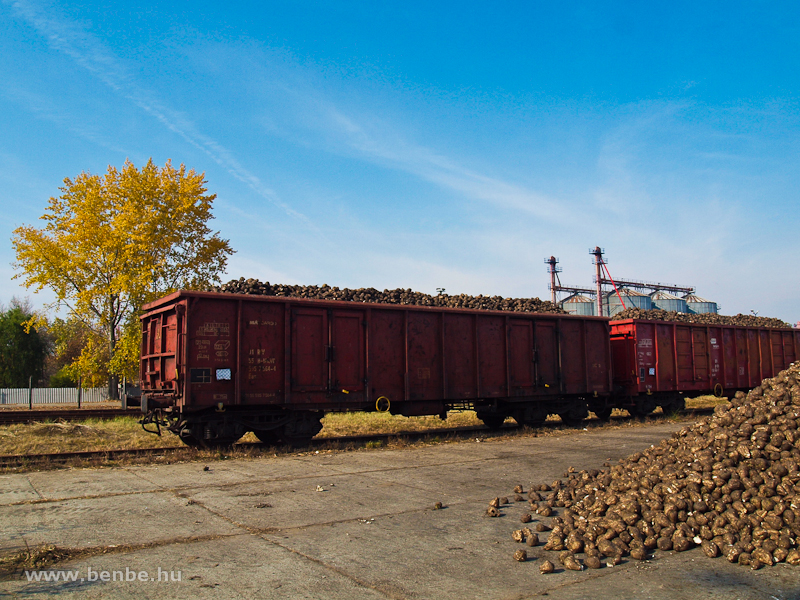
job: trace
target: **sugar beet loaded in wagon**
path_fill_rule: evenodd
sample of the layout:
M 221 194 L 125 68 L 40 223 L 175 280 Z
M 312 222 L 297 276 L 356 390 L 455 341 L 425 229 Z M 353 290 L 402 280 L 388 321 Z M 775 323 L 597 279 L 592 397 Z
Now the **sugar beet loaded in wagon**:
M 571 423 L 587 417 L 589 409 L 606 419 L 614 407 L 624 407 L 643 414 L 659 404 L 669 409 L 685 379 L 687 354 L 675 358 L 675 376 L 670 380 L 663 343 L 658 341 L 656 381 L 649 381 L 648 357 L 634 352 L 624 367 L 647 368 L 645 376 L 614 382 L 612 365 L 616 365 L 613 325 L 607 319 L 558 314 L 399 305 L 222 293 L 181 291 L 144 306 L 141 367 L 143 424 L 169 428 L 190 445 L 228 445 L 250 430 L 266 443 L 306 444 L 321 428 L 320 419 L 326 412 L 376 410 L 405 415 L 443 415 L 450 409 L 474 409 L 487 426 L 498 427 L 509 415 L 522 424 L 536 426 L 553 413 Z M 704 368 L 697 352 L 691 358 L 693 393 L 715 389 L 717 370 Z M 797 355 L 798 339 L 793 334 L 779 358 L 772 358 L 768 368 L 780 370 L 782 363 Z M 725 391 L 747 387 L 743 379 L 719 383 Z M 683 339 L 674 336 L 675 355 Z M 632 337 L 637 345 L 641 338 L 637 329 Z

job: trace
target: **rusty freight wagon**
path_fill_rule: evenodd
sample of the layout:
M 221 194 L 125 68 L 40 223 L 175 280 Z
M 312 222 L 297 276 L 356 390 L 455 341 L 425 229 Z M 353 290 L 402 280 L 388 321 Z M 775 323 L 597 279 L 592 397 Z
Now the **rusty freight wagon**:
M 450 409 L 472 408 L 487 425 L 497 428 L 508 415 L 525 424 L 537 424 L 554 412 L 567 421 L 585 418 L 589 403 L 605 398 L 611 391 L 611 360 L 608 320 L 602 318 L 318 300 L 279 297 L 179 291 L 143 307 L 141 369 L 143 421 L 168 427 L 189 444 L 229 444 L 251 430 L 264 442 L 305 443 L 321 429 L 320 418 L 328 411 L 378 410 L 405 415 L 443 415 Z
M 611 341 L 614 373 L 615 397 L 610 403 L 638 414 L 649 414 L 659 405 L 667 412 L 684 409 L 684 396 L 711 394 L 721 397 L 757 386 L 765 378 L 772 377 L 787 367 L 800 356 L 800 330 L 719 325 L 694 324 L 679 322 L 636 320 L 611 321 Z

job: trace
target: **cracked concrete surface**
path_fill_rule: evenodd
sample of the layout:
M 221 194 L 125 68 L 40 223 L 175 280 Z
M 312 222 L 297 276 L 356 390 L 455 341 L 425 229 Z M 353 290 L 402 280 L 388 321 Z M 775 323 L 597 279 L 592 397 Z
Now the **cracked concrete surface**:
M 49 567 L 48 571 L 77 572 L 77 581 L 28 581 L 24 574 L 0 582 L 0 591 L 13 597 L 35 598 L 56 593 L 83 598 L 327 598 L 333 599 L 546 598 L 780 599 L 800 598 L 800 569 L 782 565 L 754 572 L 719 560 L 708 559 L 697 550 L 679 554 L 663 553 L 643 564 L 631 560 L 617 567 L 579 572 L 561 570 L 544 577 L 537 567 L 545 553 L 541 547 L 530 549 L 531 560 L 520 564 L 511 558 L 518 547 L 509 537 L 525 507 L 521 504 L 504 507 L 502 519 L 481 517 L 490 498 L 510 494 L 514 485 L 553 481 L 570 466 L 589 469 L 659 442 L 684 424 L 661 424 L 619 429 L 599 429 L 556 436 L 469 441 L 423 448 L 309 455 L 211 462 L 206 472 L 202 463 L 67 470 L 0 476 L 0 554 L 44 543 L 92 551 L 86 556 Z M 155 579 L 159 570 L 181 581 L 90 581 L 92 572 L 125 575 L 144 571 Z M 438 500 L 446 506 L 443 510 L 431 510 Z

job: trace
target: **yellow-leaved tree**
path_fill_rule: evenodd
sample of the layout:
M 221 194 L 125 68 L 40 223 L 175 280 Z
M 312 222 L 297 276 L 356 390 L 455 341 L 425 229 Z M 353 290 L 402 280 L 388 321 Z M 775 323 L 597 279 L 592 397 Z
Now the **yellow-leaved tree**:
M 48 308 L 67 308 L 71 318 L 83 323 L 89 331 L 81 353 L 72 364 L 73 374 L 95 384 L 101 379 L 108 381 L 110 397 L 117 398 L 117 381 L 121 377 L 137 378 L 141 330 L 138 320 L 140 306 L 178 288 L 202 289 L 220 280 L 232 250 L 228 242 L 208 227 L 215 194 L 206 194 L 204 174 L 187 169 L 183 164 L 176 170 L 169 160 L 161 169 L 150 160 L 139 170 L 128 160 L 120 170 L 110 165 L 104 177 L 84 172 L 73 180 L 66 178 L 59 197 L 51 197 L 42 219 L 46 224 L 41 230 L 25 224 L 14 231 L 12 241 L 16 254 L 16 267 L 26 286 L 38 291 L 49 287 L 57 298 Z

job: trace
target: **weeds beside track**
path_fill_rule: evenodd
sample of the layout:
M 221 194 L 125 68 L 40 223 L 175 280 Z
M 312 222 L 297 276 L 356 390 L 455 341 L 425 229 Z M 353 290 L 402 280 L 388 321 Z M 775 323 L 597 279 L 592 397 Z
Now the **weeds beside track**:
M 229 447 L 201 449 L 181 445 L 171 446 L 54 452 L 50 453 L 5 455 L 0 456 L 0 469 L 13 471 L 70 466 L 110 465 L 149 462 L 167 463 L 195 460 L 213 460 L 221 458 L 254 457 L 269 455 L 303 453 L 320 449 L 331 451 L 342 451 L 369 448 L 462 441 L 476 437 L 480 440 L 517 435 L 550 435 L 581 431 L 589 427 L 626 426 L 659 422 L 668 419 L 690 418 L 711 413 L 713 408 L 689 409 L 680 415 L 655 414 L 640 420 L 625 416 L 615 416 L 608 424 L 593 418 L 575 426 L 564 426 L 555 420 L 540 428 L 520 427 L 510 422 L 499 429 L 493 430 L 483 426 L 467 426 L 381 433 L 317 437 L 305 448 L 291 448 L 287 446 L 271 446 L 251 441 L 241 441 Z

